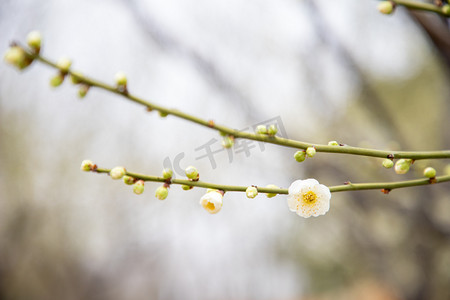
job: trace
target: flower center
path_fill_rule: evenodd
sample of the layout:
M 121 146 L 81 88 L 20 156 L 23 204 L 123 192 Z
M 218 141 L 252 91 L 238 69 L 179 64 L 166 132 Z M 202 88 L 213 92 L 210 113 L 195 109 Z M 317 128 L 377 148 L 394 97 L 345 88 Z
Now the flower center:
M 215 207 L 214 203 L 208 202 L 207 206 L 206 204 L 206 209 L 209 210 L 213 211 L 215 208 Z
M 303 202 L 310 204 L 311 204 L 315 202 L 317 198 L 317 196 L 314 192 L 310 191 L 308 191 L 308 192 L 302 195 L 303 199 Z

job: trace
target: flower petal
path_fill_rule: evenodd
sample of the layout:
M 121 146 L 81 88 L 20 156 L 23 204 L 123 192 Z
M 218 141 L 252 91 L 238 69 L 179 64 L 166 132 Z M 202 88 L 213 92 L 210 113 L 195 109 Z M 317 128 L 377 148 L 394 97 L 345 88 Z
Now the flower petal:
M 294 194 L 300 193 L 301 189 L 303 186 L 303 180 L 295 180 L 290 186 L 288 190 L 289 194 L 289 195 Z

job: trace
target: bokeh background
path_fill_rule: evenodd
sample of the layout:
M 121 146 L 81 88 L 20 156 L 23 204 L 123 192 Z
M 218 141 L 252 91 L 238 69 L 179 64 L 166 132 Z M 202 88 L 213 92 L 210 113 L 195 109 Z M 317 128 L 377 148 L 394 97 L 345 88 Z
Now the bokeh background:
M 221 151 L 218 133 L 173 117 L 162 118 L 135 104 L 101 90 L 91 89 L 84 100 L 77 99 L 77 89 L 68 82 L 53 90 L 48 84 L 55 71 L 37 62 L 21 73 L 2 62 L 0 66 L 0 299 L 370 299 L 450 299 L 450 186 L 446 184 L 397 190 L 385 195 L 378 191 L 334 193 L 329 214 L 318 218 L 303 219 L 288 211 L 285 197 L 247 199 L 242 193 L 227 193 L 221 213 L 209 216 L 198 203 L 205 190 L 184 191 L 173 185 L 165 202 L 154 198 L 155 183 L 147 183 L 144 195 L 134 195 L 129 187 L 106 176 L 80 172 L 81 160 L 90 159 L 105 169 L 121 165 L 132 171 L 158 175 L 164 166 L 172 166 L 180 179 L 182 169 L 195 164 L 205 181 L 227 184 L 287 186 L 296 179 L 315 177 L 325 185 L 341 185 L 344 181 L 361 182 L 390 181 L 420 177 L 424 166 L 434 166 L 440 175 L 448 161 L 419 161 L 406 176 L 382 168 L 380 159 L 320 153 L 300 164 L 292 158 L 295 150 L 257 143 L 239 144 L 232 152 Z M 131 92 L 153 102 L 242 130 L 276 120 L 289 138 L 318 143 L 334 140 L 351 145 L 397 150 L 433 150 L 450 148 L 449 113 L 450 88 L 449 81 L 450 36 L 448 22 L 433 14 L 411 12 L 401 7 L 391 16 L 379 14 L 376 1 L 255 0 L 251 1 L 187 0 L 182 1 L 116 0 L 1 0 L 0 5 L 0 47 L 5 51 L 12 40 L 24 41 L 27 32 L 37 29 L 44 35 L 42 54 L 55 60 L 65 56 L 73 59 L 74 69 L 112 84 L 117 70 L 127 73 Z M 211 145 L 215 166 L 205 154 L 205 145 Z

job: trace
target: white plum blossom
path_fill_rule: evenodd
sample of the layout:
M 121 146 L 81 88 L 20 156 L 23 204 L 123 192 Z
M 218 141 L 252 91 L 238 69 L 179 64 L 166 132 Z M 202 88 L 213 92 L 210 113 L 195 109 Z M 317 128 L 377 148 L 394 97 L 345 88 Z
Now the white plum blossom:
M 307 179 L 305 180 L 297 180 L 292 183 L 288 189 L 289 193 L 287 201 L 288 201 L 288 206 L 291 211 L 296 212 L 300 216 L 307 218 L 311 216 L 317 217 L 324 214 L 329 211 L 331 194 L 329 188 L 314 179 Z
M 221 192 L 216 190 L 213 190 L 206 193 L 206 194 L 201 197 L 200 202 L 204 209 L 211 214 L 215 214 L 219 212 L 221 210 L 223 203 L 223 196 Z

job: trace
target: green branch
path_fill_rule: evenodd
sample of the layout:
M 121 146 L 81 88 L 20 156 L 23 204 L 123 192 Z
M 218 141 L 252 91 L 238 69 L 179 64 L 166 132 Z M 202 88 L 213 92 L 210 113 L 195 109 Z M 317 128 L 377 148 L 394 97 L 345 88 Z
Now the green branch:
M 345 185 L 331 186 L 329 188 L 331 192 L 353 191 L 362 190 L 383 190 L 387 192 L 395 189 L 409 187 L 434 184 L 450 181 L 450 175 L 443 176 L 439 176 L 431 179 L 425 178 L 405 181 L 372 183 L 349 183 Z M 237 192 L 245 192 L 248 187 L 244 186 L 226 185 L 181 179 L 173 179 L 167 180 L 162 177 L 147 175 L 126 171 L 125 174 L 139 180 L 154 182 L 160 182 L 173 184 L 215 189 L 222 190 L 228 192 L 232 191 Z M 258 192 L 276 194 L 288 194 L 288 189 L 276 188 L 257 187 Z M 96 168 L 93 172 L 110 174 L 111 169 Z
M 122 89 L 118 87 L 106 84 L 97 80 L 84 76 L 77 72 L 72 71 L 70 68 L 63 68 L 39 54 L 22 47 L 26 54 L 31 58 L 59 70 L 62 74 L 69 74 L 77 79 L 79 82 L 89 86 L 97 87 L 119 95 L 146 107 L 150 110 L 156 110 L 165 115 L 172 115 L 185 120 L 210 128 L 237 138 L 247 139 L 289 147 L 299 149 L 306 149 L 314 146 L 317 152 L 348 154 L 373 157 L 397 159 L 406 158 L 415 160 L 426 159 L 435 159 L 450 158 L 450 150 L 438 151 L 387 151 L 355 147 L 345 145 L 339 146 L 332 146 L 299 141 L 278 137 L 239 131 L 225 126 L 216 124 L 214 121 L 202 119 L 180 111 L 175 109 L 170 109 L 145 100 L 129 93 L 127 89 Z
M 407 0 L 390 0 L 395 4 L 404 6 L 411 9 L 418 10 L 428 11 L 437 13 L 447 17 L 450 17 L 450 12 L 449 12 L 438 6 L 430 3 L 426 3 L 422 2 Z

